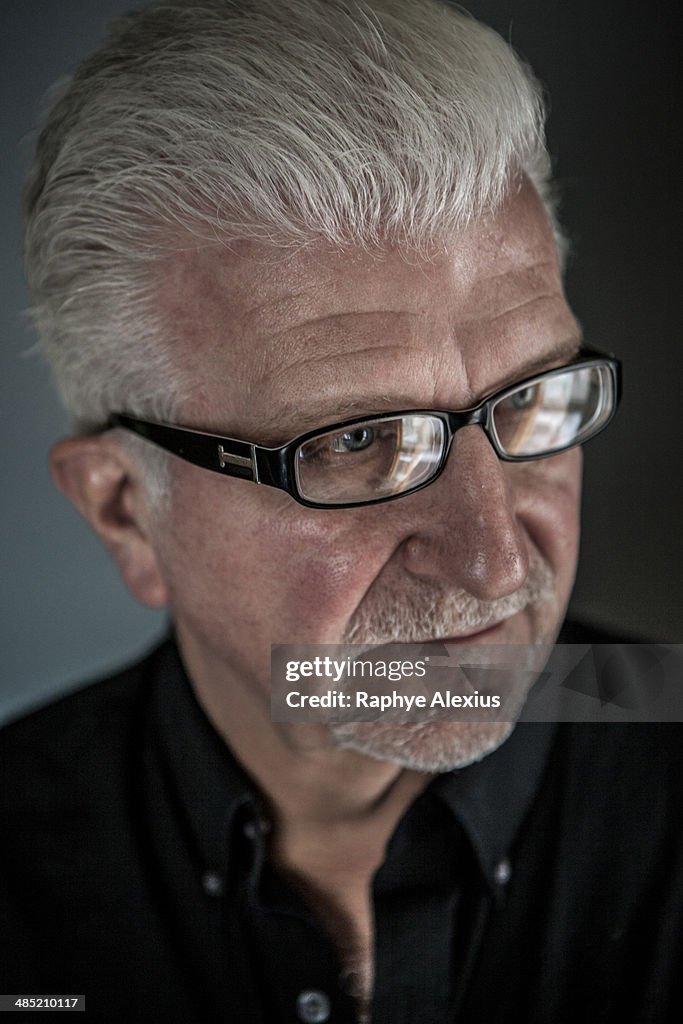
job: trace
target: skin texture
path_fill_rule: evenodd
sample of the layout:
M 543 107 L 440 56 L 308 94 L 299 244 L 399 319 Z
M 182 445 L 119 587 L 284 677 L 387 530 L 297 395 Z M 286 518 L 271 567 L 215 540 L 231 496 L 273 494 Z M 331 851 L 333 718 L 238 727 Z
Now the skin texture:
M 223 724 L 239 698 L 240 720 L 260 735 L 262 718 L 269 718 L 269 644 L 289 641 L 336 642 L 343 638 L 424 640 L 467 633 L 492 619 L 485 602 L 503 602 L 527 584 L 530 566 L 546 565 L 556 577 L 552 593 L 505 622 L 489 642 L 523 643 L 554 640 L 572 584 L 576 557 L 579 453 L 575 451 L 540 463 L 500 464 L 482 432 L 476 426 L 459 432 L 444 476 L 427 490 L 380 507 L 349 510 L 306 510 L 278 491 L 208 474 L 179 462 L 174 468 L 173 510 L 157 543 L 187 665 L 207 706 Z M 535 194 L 527 188 L 496 217 L 447 242 L 447 250 L 430 264 L 410 265 L 399 252 L 389 252 L 381 262 L 368 256 L 311 252 L 277 261 L 251 246 L 236 257 L 209 249 L 169 265 L 163 302 L 201 357 L 201 382 L 182 419 L 185 424 L 278 444 L 306 429 L 346 416 L 410 407 L 465 408 L 489 392 L 534 370 L 560 364 L 575 352 L 579 333 L 563 297 L 549 226 Z M 389 605 L 413 605 L 416 628 L 391 629 Z M 419 621 L 417 610 L 435 602 L 442 615 L 433 630 Z M 471 760 L 479 751 L 470 745 L 450 761 Z M 286 730 L 285 743 L 297 745 L 304 730 Z
M 343 639 L 425 640 L 476 634 L 475 643 L 552 643 L 564 616 L 577 559 L 581 456 L 577 449 L 536 463 L 501 464 L 479 427 L 458 433 L 444 474 L 428 489 L 378 507 L 310 511 L 275 489 L 223 477 L 173 459 L 171 500 L 162 516 L 147 508 L 139 467 L 114 434 L 62 441 L 53 451 L 54 477 L 94 526 L 112 553 L 130 590 L 145 604 L 170 605 L 188 672 L 207 714 L 263 790 L 275 820 L 271 856 L 322 914 L 347 960 L 360 962 L 361 988 L 367 995 L 371 984 L 369 882 L 397 820 L 426 782 L 433 767 L 467 763 L 497 746 L 507 733 L 500 725 L 381 728 L 365 723 L 343 750 L 324 725 L 273 725 L 268 705 L 271 642 L 338 642 Z M 513 193 L 496 215 L 471 224 L 429 262 L 408 261 L 395 249 L 379 260 L 363 253 L 331 253 L 321 246 L 285 256 L 254 245 L 176 252 L 162 271 L 159 299 L 196 386 L 182 414 L 182 424 L 273 445 L 347 416 L 409 408 L 466 408 L 502 385 L 568 361 L 579 347 L 580 332 L 564 298 L 550 225 L 537 195 L 526 185 Z

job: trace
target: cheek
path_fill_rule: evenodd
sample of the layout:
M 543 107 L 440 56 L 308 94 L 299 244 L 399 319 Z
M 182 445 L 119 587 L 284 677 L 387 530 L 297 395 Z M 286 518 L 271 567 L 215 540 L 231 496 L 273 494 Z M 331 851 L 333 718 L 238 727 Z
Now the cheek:
M 173 497 L 173 509 L 161 538 L 162 555 L 175 614 L 193 622 L 195 629 L 221 631 L 226 642 L 242 645 L 246 634 L 265 642 L 333 642 L 392 553 L 375 529 L 362 528 L 355 513 L 307 510 L 277 492 L 221 479 L 197 480 L 194 472 L 190 481 L 184 467 L 178 472 Z
M 366 522 L 361 525 L 358 514 L 346 509 L 338 512 L 308 510 L 298 507 L 269 522 L 262 543 L 273 555 L 274 573 L 266 567 L 262 587 L 276 587 L 279 596 L 280 620 L 289 635 L 313 642 L 337 642 L 341 631 L 394 551 L 389 540 Z
M 521 464 L 514 468 L 518 473 L 516 490 L 517 498 L 517 514 L 533 544 L 549 563 L 557 575 L 558 589 L 567 599 L 575 576 L 579 541 L 582 456 L 581 450 L 577 448 L 552 458 L 534 463 Z

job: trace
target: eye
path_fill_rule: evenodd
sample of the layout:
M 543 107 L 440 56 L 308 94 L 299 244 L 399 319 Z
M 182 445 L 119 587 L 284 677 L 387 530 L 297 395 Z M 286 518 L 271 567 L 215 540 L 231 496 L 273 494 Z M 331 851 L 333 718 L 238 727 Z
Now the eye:
M 360 427 L 340 434 L 335 437 L 333 443 L 333 449 L 337 452 L 356 452 L 364 450 L 372 444 L 375 439 L 375 431 L 370 427 Z
M 528 387 L 520 389 L 509 396 L 508 401 L 513 408 L 517 410 L 524 410 L 529 408 L 534 404 L 536 396 L 536 386 L 533 385 Z

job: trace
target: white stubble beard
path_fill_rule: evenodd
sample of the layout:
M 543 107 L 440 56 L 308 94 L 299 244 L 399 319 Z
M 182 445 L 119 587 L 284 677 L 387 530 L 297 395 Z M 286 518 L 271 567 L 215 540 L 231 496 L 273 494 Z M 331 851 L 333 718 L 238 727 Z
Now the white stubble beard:
M 377 603 L 366 598 L 349 621 L 343 637 L 343 644 L 416 643 L 453 637 L 484 629 L 528 609 L 533 626 L 530 645 L 554 643 L 559 625 L 560 612 L 555 575 L 547 562 L 539 556 L 532 563 L 525 584 L 512 594 L 493 601 L 480 600 L 464 591 L 453 592 L 432 582 L 413 579 L 408 590 L 386 592 Z M 528 690 L 529 685 L 513 707 L 510 720 L 470 722 L 440 720 L 403 723 L 387 721 L 329 723 L 330 734 L 339 747 L 356 751 L 382 761 L 388 761 L 416 771 L 439 773 L 459 768 L 480 760 L 501 745 L 511 735 Z

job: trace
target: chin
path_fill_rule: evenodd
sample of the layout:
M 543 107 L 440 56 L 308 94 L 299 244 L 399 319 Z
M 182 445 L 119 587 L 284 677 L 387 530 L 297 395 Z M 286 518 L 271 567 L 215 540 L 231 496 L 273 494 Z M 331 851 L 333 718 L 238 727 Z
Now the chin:
M 416 771 L 431 773 L 443 773 L 478 762 L 498 748 L 512 734 L 516 721 L 493 721 L 472 723 L 458 722 L 430 721 L 400 724 L 391 722 L 360 722 L 330 723 L 328 727 L 336 745 L 342 749 L 352 750 L 377 760 L 388 762 Z

